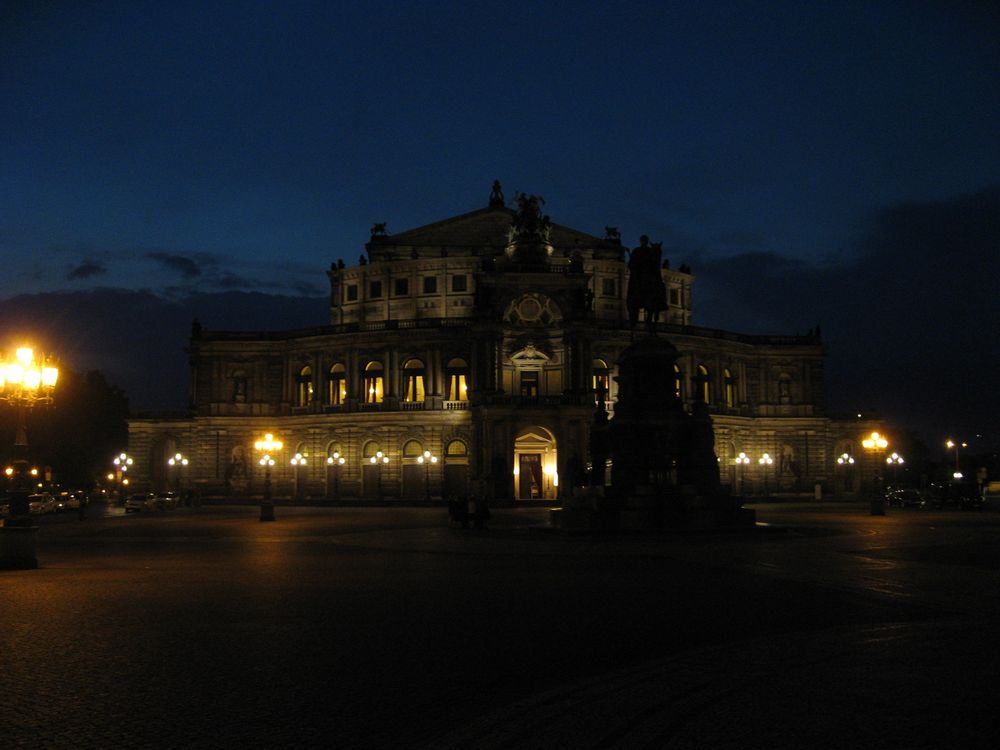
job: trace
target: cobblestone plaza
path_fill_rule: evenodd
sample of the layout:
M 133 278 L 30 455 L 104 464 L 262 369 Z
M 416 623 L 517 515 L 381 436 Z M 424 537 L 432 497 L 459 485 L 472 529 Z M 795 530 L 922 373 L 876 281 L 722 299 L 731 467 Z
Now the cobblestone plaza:
M 617 537 L 565 537 L 537 531 L 545 510 L 498 509 L 488 531 L 450 529 L 443 509 L 326 509 L 277 507 L 277 523 L 260 524 L 253 506 L 210 507 L 124 516 L 118 508 L 82 522 L 64 515 L 42 519 L 38 539 L 39 571 L 0 571 L 0 690 L 5 699 L 0 746 L 21 748 L 258 747 L 877 747 L 989 747 L 999 663 L 994 638 L 1000 614 L 1000 556 L 995 545 L 999 513 L 898 512 L 872 518 L 865 507 L 833 504 L 757 506 L 761 526 L 749 533 Z

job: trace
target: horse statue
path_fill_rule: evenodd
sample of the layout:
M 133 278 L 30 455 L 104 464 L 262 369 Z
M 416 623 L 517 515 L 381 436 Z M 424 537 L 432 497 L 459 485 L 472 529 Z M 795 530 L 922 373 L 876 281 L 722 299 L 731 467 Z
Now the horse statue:
M 639 310 L 643 308 L 646 312 L 646 328 L 649 333 L 654 333 L 659 313 L 667 308 L 666 289 L 660 272 L 662 253 L 662 242 L 649 244 L 649 237 L 643 234 L 640 238 L 640 245 L 630 252 L 628 264 L 630 274 L 626 298 L 626 305 L 629 317 L 630 327 L 633 332 L 639 319 Z

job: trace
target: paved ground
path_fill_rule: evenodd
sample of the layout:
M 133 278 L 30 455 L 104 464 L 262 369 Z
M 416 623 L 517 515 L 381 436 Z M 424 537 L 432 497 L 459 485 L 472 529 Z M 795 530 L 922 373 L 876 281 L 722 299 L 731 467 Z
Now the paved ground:
M 620 538 L 561 537 L 532 529 L 545 518 L 543 510 L 496 511 L 488 532 L 448 529 L 443 511 L 432 509 L 277 509 L 278 522 L 261 525 L 254 507 L 220 507 L 76 520 L 73 516 L 43 518 L 38 539 L 40 570 L 0 572 L 0 748 L 521 747 L 996 747 L 999 656 L 995 645 L 1000 616 L 1000 513 L 899 511 L 873 518 L 860 505 L 760 505 L 761 526 L 752 533 Z

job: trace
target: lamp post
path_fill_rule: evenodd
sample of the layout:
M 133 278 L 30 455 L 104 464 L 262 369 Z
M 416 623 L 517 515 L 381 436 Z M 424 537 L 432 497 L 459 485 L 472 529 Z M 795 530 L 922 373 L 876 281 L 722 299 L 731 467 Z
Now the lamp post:
M 845 491 L 847 489 L 853 477 L 853 466 L 855 463 L 855 458 L 846 452 L 843 452 L 837 459 L 837 465 L 843 468 L 848 475 L 842 479 Z
M 945 446 L 950 449 L 954 447 L 955 453 L 955 471 L 953 474 L 953 478 L 957 480 L 964 478 L 960 467 L 960 448 L 967 448 L 968 444 L 965 442 L 958 442 L 948 439 Z
M 865 437 L 862 441 L 863 448 L 873 455 L 874 475 L 874 491 L 871 502 L 871 515 L 885 515 L 885 500 L 881 485 L 882 484 L 879 454 L 888 447 L 888 440 L 874 430 L 869 436 Z
M 302 453 L 296 453 L 294 457 L 290 460 L 290 464 L 293 468 L 294 490 L 294 494 L 296 498 L 300 498 L 301 488 L 301 481 L 300 472 L 303 467 L 307 465 L 307 459 Z
M 337 450 L 332 455 L 327 458 L 327 465 L 333 474 L 333 497 L 335 502 L 339 500 L 339 474 L 342 466 L 345 464 L 346 460 Z
M 905 462 L 904 458 L 894 451 L 891 455 L 886 458 L 886 464 L 891 466 L 893 471 L 893 488 L 898 490 L 898 466 L 904 464 Z
M 174 479 L 175 491 L 180 493 L 181 489 L 182 481 L 181 473 L 182 467 L 186 467 L 189 463 L 189 459 L 178 452 L 167 460 L 168 466 L 174 469 Z
M 369 462 L 377 467 L 377 500 L 382 501 L 382 468 L 389 463 L 390 458 L 381 451 L 377 451 L 375 456 L 370 457 Z
M 120 503 L 124 501 L 124 489 L 129 483 L 127 476 L 128 468 L 133 465 L 133 459 L 124 452 L 113 458 L 113 463 L 115 467 L 114 479 L 117 486 L 118 502 Z
M 9 518 L 5 520 L 0 548 L 0 568 L 37 569 L 34 534 L 37 530 L 30 517 L 28 497 L 31 491 L 28 473 L 27 448 L 27 411 L 37 405 L 52 404 L 52 394 L 58 378 L 58 369 L 49 358 L 36 359 L 32 347 L 19 347 L 9 361 L 6 356 L 0 357 L 0 400 L 14 408 L 16 413 L 14 452 L 10 475 L 11 481 Z
M 263 438 L 255 442 L 254 446 L 257 451 L 263 454 L 258 463 L 264 468 L 265 474 L 264 492 L 260 508 L 260 521 L 275 521 L 274 506 L 271 494 L 271 468 L 276 463 L 270 454 L 280 450 L 283 446 L 283 441 L 275 439 L 271 433 L 266 433 Z
M 424 465 L 425 469 L 425 501 L 429 503 L 431 500 L 429 474 L 430 465 L 438 463 L 438 458 L 431 454 L 430 450 L 425 450 L 422 455 L 417 458 L 417 462 Z
M 761 465 L 763 474 L 763 490 L 765 497 L 768 493 L 767 478 L 767 471 L 769 466 L 773 464 L 773 458 L 766 452 L 758 459 L 758 463 Z
M 750 463 L 750 457 L 744 452 L 740 452 L 736 458 L 735 462 L 739 469 L 739 483 L 740 493 L 743 494 L 745 481 L 745 466 Z

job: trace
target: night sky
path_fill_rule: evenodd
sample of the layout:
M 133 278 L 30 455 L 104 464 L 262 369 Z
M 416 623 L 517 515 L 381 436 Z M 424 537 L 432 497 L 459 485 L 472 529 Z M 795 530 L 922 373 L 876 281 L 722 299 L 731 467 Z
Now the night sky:
M 673 264 L 688 263 L 696 275 L 695 324 L 753 333 L 797 333 L 821 323 L 828 350 L 829 404 L 835 410 L 875 409 L 935 442 L 950 434 L 996 448 L 1000 431 L 1000 294 L 1000 15 L 992 2 L 524 3 L 142 3 L 64 4 L 33 1 L 0 5 L 0 244 L 4 283 L 0 291 L 0 333 L 8 337 L 27 332 L 60 352 L 69 367 L 100 367 L 128 390 L 134 408 L 183 408 L 187 382 L 183 344 L 195 313 L 208 328 L 273 328 L 326 323 L 324 270 L 338 257 L 354 264 L 375 221 L 396 232 L 485 206 L 492 179 L 500 179 L 509 198 L 516 190 L 542 195 L 553 221 L 599 235 L 613 224 L 630 246 L 644 233 L 661 242 Z

